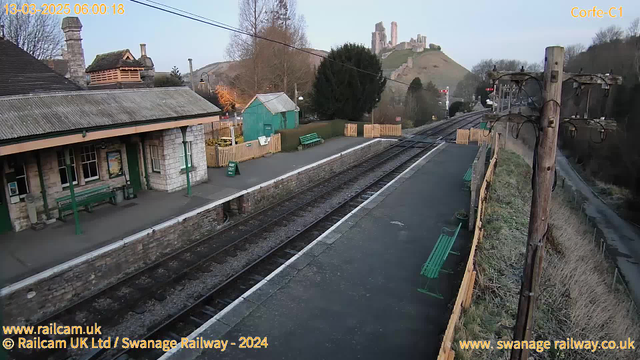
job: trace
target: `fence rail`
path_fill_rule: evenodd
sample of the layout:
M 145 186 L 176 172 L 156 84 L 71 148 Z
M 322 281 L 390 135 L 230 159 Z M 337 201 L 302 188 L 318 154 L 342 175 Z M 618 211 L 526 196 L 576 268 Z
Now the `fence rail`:
M 377 124 L 365 124 L 364 127 L 364 138 L 374 138 L 382 136 L 402 136 L 402 132 L 401 125 Z
M 228 165 L 229 161 L 235 161 L 240 162 L 261 157 L 267 154 L 279 152 L 281 151 L 281 134 L 273 134 L 270 139 L 269 143 L 266 145 L 260 145 L 258 140 L 251 141 L 227 147 L 211 146 L 206 146 L 207 167 L 223 167 Z
M 488 196 L 489 187 L 494 175 L 499 149 L 497 136 L 490 137 L 492 144 L 492 148 L 494 152 L 481 187 L 479 198 L 472 244 L 463 279 L 454 305 L 452 314 L 449 320 L 447 328 L 439 351 L 438 360 L 448 360 L 453 359 L 455 355 L 452 347 L 454 336 L 455 327 L 459 319 L 462 308 L 467 309 L 471 304 L 476 275 L 474 268 L 475 255 L 477 246 L 482 240 L 484 230 L 482 226 L 482 221 L 484 217 L 485 206 Z

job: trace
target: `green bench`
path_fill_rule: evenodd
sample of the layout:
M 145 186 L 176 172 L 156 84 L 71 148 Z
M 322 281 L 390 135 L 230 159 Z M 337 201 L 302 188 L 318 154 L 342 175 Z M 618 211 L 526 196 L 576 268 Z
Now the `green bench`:
M 441 299 L 444 297 L 437 291 L 432 291 L 428 289 L 430 281 L 438 278 L 440 272 L 452 272 L 447 270 L 443 270 L 442 267 L 449 254 L 452 253 L 456 255 L 461 255 L 457 252 L 451 251 L 451 250 L 462 224 L 461 222 L 455 231 L 447 228 L 443 227 L 437 242 L 429 257 L 423 266 L 420 275 L 427 278 L 426 284 L 422 287 L 418 288 L 418 291 L 435 297 Z M 450 237 L 446 232 L 453 233 Z
M 469 167 L 469 168 L 463 177 L 463 181 L 465 182 L 465 189 L 470 189 L 470 185 L 472 178 L 472 167 Z
M 78 208 L 84 207 L 86 211 L 91 212 L 92 210 L 92 206 L 100 202 L 109 201 L 113 204 L 115 204 L 115 195 L 107 184 L 86 190 L 75 192 L 76 204 Z M 72 214 L 73 210 L 71 200 L 71 195 L 60 197 L 55 199 L 58 209 L 60 220 L 64 221 L 64 218 L 70 211 Z
M 319 143 L 323 143 L 325 141 L 316 133 L 312 133 L 299 137 L 301 145 L 300 144 L 299 149 L 301 149 L 304 147 L 311 146 Z

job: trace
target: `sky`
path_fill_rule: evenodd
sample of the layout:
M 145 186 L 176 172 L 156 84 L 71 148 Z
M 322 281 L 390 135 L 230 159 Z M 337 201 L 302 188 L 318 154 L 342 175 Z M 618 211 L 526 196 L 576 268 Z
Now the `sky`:
M 481 60 L 487 58 L 506 58 L 537 62 L 542 62 L 545 46 L 581 43 L 588 47 L 595 32 L 610 25 L 617 25 L 625 29 L 633 19 L 640 16 L 640 7 L 635 0 L 595 1 L 588 2 L 575 0 L 491 1 L 373 0 L 364 1 L 344 0 L 298 0 L 298 13 L 305 16 L 308 38 L 312 48 L 329 50 L 346 42 L 360 43 L 369 47 L 375 23 L 383 21 L 390 39 L 390 21 L 398 22 L 398 41 L 407 41 L 418 34 L 427 35 L 427 43 L 439 44 L 447 55 L 468 69 Z M 86 65 L 90 64 L 97 54 L 128 48 L 138 58 L 140 54 L 139 43 L 147 43 L 147 54 L 153 59 L 157 71 L 169 71 L 176 65 L 182 73 L 188 72 L 188 58 L 193 58 L 194 70 L 213 62 L 226 60 L 225 51 L 231 33 L 227 31 L 162 12 L 125 0 L 115 0 L 124 5 L 125 15 L 79 15 L 83 27 L 82 34 Z M 238 24 L 238 0 L 158 0 L 156 1 L 234 26 Z M 605 11 L 612 7 L 622 8 L 622 15 L 615 18 L 575 18 L 571 16 L 571 8 L 590 9 L 594 6 Z M 38 6 L 43 2 L 34 1 Z

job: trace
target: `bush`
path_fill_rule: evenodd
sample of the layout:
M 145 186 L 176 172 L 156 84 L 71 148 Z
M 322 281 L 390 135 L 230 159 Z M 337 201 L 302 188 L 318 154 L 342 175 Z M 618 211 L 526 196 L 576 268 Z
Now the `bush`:
M 334 136 L 330 122 L 316 122 L 308 124 L 302 125 L 294 129 L 285 129 L 277 130 L 277 133 L 281 134 L 281 143 L 282 151 L 295 151 L 300 143 L 299 137 L 312 133 L 317 133 L 321 138 L 326 139 L 330 138 Z

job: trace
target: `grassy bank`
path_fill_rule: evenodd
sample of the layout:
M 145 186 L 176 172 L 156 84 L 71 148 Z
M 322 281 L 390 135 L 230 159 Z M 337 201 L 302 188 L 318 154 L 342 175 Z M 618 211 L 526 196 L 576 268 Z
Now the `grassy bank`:
M 575 340 L 614 340 L 639 339 L 639 323 L 635 310 L 630 310 L 630 300 L 620 288 L 611 291 L 613 268 L 601 255 L 591 240 L 592 229 L 582 223 L 578 210 L 574 208 L 567 192 L 558 186 L 552 196 L 550 237 L 545 248 L 544 267 L 535 317 L 536 321 L 535 340 L 563 340 L 572 336 Z M 479 244 L 476 259 L 478 276 L 472 306 L 462 315 L 456 330 L 456 340 L 494 340 L 511 340 L 515 321 L 527 232 L 531 192 L 531 170 L 521 157 L 513 152 L 503 151 L 500 155 L 487 206 L 484 224 L 485 230 L 484 241 Z M 541 353 L 530 352 L 530 356 L 536 359 L 638 359 L 638 352 L 627 350 L 597 351 L 552 349 Z M 508 359 L 509 353 L 503 350 L 473 350 L 459 351 L 456 347 L 456 356 L 460 359 Z

